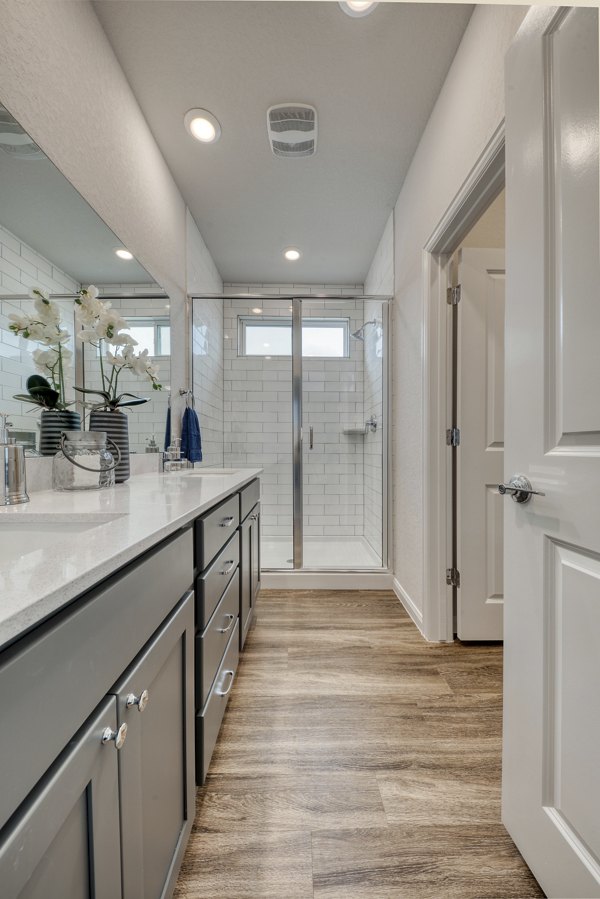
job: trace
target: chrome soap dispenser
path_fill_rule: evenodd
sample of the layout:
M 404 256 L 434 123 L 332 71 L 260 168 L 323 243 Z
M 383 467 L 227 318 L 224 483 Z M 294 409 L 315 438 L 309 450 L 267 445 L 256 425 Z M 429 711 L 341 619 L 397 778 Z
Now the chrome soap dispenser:
M 0 413 L 0 458 L 3 472 L 2 483 L 2 493 L 0 493 L 0 505 L 10 505 L 28 502 L 29 498 L 26 488 L 26 467 L 24 447 L 16 445 L 15 439 L 8 436 L 8 428 L 10 424 L 7 413 Z

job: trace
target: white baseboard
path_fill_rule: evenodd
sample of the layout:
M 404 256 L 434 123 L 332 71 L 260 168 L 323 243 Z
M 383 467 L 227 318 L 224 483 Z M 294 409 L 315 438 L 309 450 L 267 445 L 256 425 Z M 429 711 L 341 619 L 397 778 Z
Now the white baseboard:
M 392 574 L 385 571 L 377 572 L 322 572 L 287 571 L 283 572 L 261 572 L 261 585 L 264 589 L 299 590 L 388 590 L 392 590 Z
M 396 578 L 393 578 L 392 589 L 422 634 L 423 634 L 423 615 L 409 595 L 404 589 Z

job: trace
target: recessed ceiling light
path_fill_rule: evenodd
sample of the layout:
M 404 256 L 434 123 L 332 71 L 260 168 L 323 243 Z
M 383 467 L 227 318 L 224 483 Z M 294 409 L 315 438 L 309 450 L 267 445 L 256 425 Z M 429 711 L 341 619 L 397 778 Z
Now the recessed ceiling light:
M 351 17 L 363 17 L 369 14 L 374 10 L 378 3 L 373 0 L 340 0 L 339 5 L 344 12 Z
M 214 115 L 208 111 L 203 109 L 191 109 L 184 115 L 184 123 L 186 128 L 192 137 L 201 142 L 206 143 L 212 143 L 217 141 L 221 134 L 221 128 L 220 124 Z
M 133 260 L 133 254 L 129 251 L 124 248 L 116 248 L 115 253 L 118 257 L 124 260 Z
M 289 261 L 295 261 L 299 259 L 301 255 L 301 253 L 298 249 L 293 247 L 289 247 L 284 250 L 284 257 Z
M 262 313 L 262 309 L 257 307 L 256 307 L 252 309 L 252 311 L 253 313 L 258 314 Z

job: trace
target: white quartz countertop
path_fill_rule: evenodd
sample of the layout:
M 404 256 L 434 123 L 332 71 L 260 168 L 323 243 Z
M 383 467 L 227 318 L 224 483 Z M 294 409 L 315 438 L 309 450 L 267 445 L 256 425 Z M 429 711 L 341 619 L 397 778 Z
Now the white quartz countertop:
M 211 474 L 200 478 L 203 469 L 178 473 L 137 475 L 121 485 L 101 490 L 70 492 L 41 491 L 31 494 L 30 502 L 18 506 L 0 507 L 0 649 L 16 639 L 129 562 L 259 475 L 262 469 L 238 469 L 235 474 Z

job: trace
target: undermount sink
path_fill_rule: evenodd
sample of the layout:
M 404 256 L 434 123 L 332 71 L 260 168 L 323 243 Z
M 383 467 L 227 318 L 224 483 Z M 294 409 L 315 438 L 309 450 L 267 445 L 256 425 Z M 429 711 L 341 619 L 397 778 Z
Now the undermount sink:
M 0 561 L 7 561 L 38 550 L 43 550 L 63 541 L 71 535 L 78 535 L 102 526 L 121 517 L 119 514 L 93 513 L 73 515 L 45 513 L 25 513 L 12 516 L 9 512 L 0 516 Z

